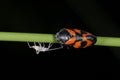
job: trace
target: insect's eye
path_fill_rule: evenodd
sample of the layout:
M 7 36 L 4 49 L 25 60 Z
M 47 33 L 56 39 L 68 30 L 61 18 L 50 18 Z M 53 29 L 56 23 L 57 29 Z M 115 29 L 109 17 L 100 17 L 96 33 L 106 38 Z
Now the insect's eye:
M 65 36 L 65 40 L 69 40 L 69 36 Z
M 68 36 L 61 36 L 60 39 L 63 40 L 69 40 L 70 37 Z

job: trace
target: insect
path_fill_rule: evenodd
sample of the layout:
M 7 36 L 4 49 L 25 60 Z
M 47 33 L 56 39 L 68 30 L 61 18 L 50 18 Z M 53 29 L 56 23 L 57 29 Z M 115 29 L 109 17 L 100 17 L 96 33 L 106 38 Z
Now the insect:
M 33 48 L 36 52 L 36 54 L 40 54 L 38 53 L 43 52 L 54 50 L 55 50 L 63 48 L 62 44 L 60 47 L 56 48 L 51 48 L 53 44 L 51 43 L 49 43 L 47 47 L 46 47 L 44 43 L 36 42 L 34 42 L 34 45 L 30 46 L 29 42 L 27 42 L 27 43 L 29 47 L 29 48 Z
M 72 29 L 64 28 L 62 29 L 58 32 L 57 32 L 55 36 L 56 36 L 56 38 L 61 44 L 69 46 L 73 46 L 75 48 L 86 48 L 94 44 L 95 44 L 97 39 L 95 38 L 97 37 L 92 34 L 83 30 L 77 29 Z

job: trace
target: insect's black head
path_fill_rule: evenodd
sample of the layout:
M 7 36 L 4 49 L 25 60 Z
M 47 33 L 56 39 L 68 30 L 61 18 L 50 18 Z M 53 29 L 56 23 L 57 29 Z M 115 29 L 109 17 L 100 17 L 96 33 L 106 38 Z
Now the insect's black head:
M 73 36 L 64 29 L 61 29 L 60 31 L 56 33 L 56 38 L 59 42 L 63 44 L 67 41 Z

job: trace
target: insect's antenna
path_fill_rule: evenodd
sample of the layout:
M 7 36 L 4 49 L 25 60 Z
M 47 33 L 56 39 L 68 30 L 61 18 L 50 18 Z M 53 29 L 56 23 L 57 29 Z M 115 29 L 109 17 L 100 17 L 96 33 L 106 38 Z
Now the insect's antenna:
M 29 43 L 28 41 L 27 43 L 30 49 L 31 48 L 32 48 Z

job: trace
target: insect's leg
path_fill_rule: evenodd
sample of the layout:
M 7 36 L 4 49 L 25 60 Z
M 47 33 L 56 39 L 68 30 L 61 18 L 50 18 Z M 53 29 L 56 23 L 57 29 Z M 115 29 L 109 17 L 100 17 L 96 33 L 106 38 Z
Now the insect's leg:
M 52 45 L 54 44 L 50 43 L 49 42 L 48 49 L 51 47 L 52 47 Z
M 45 49 L 45 45 L 43 41 L 43 46 Z
M 42 46 L 40 42 L 39 41 L 38 43 L 41 48 Z
M 36 43 L 37 42 L 34 42 L 34 46 L 37 46 Z
M 62 43 L 60 46 L 61 47 L 50 49 L 47 51 L 56 50 L 64 48 L 63 47 Z
M 31 48 L 32 48 L 29 43 L 28 41 L 27 43 L 30 49 Z

